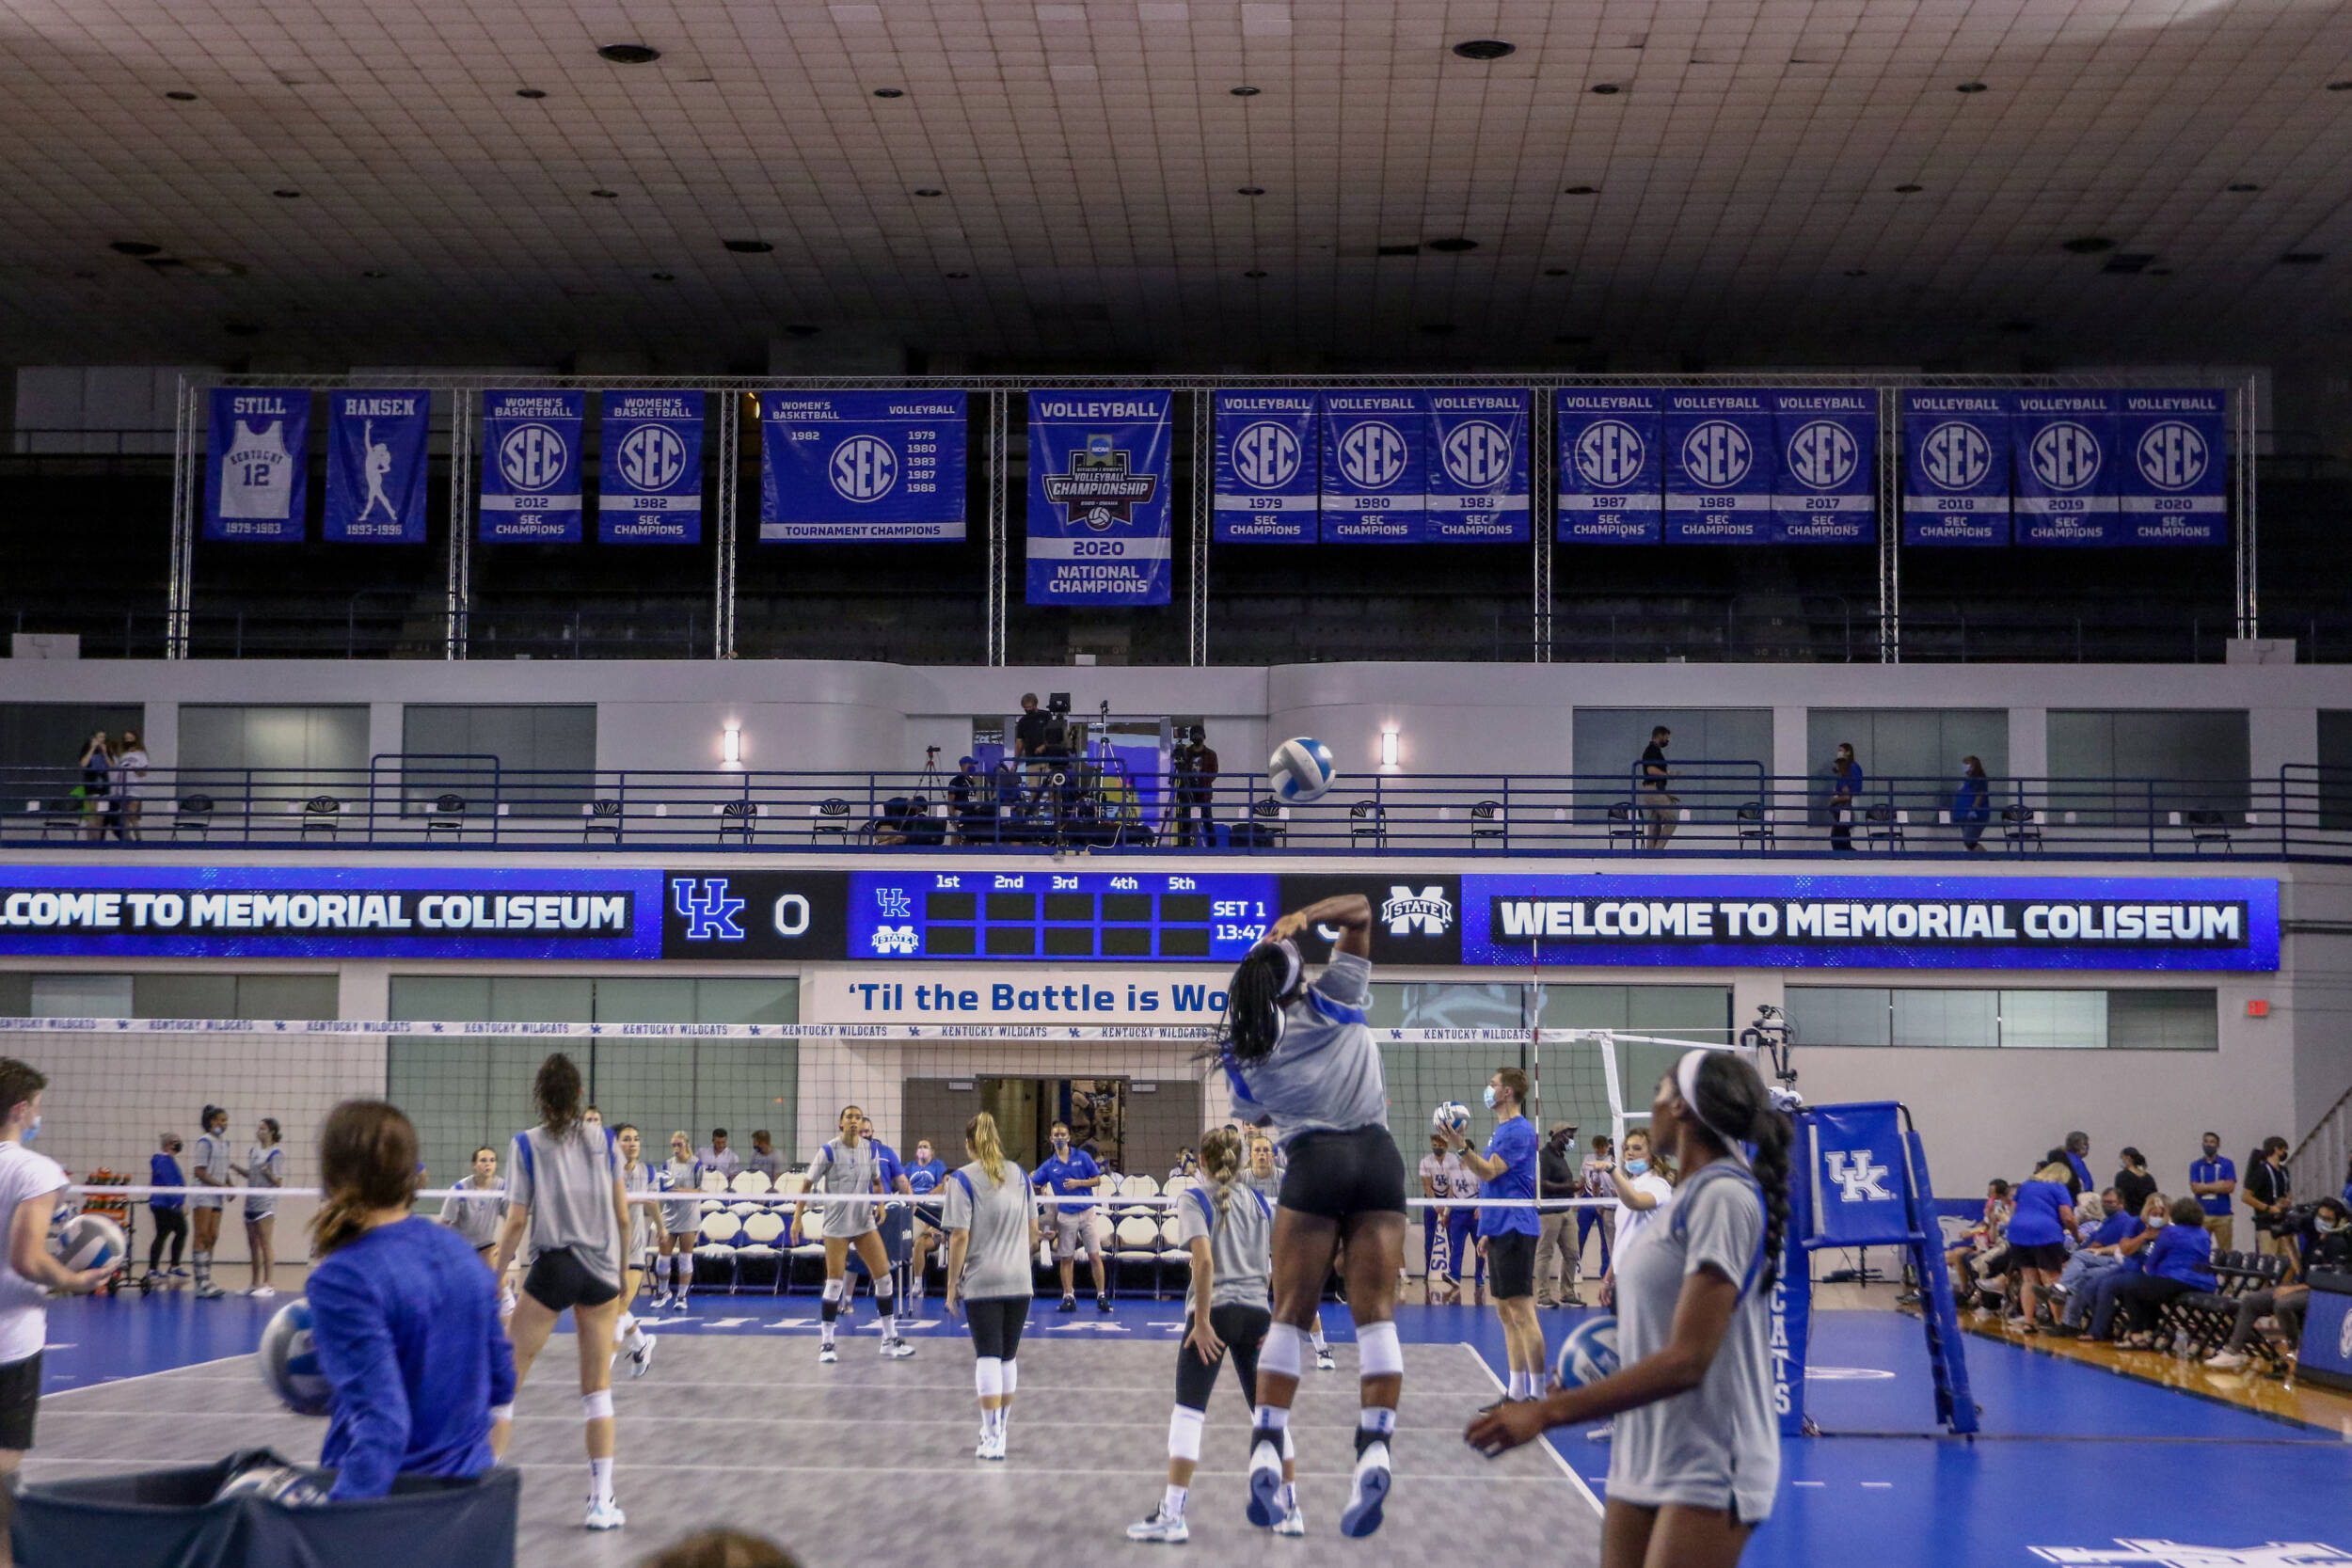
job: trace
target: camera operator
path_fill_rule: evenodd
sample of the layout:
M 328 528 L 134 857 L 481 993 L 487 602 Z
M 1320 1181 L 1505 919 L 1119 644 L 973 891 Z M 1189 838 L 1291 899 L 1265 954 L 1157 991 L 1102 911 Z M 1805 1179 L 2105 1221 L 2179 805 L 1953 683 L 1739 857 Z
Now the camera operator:
M 994 838 L 993 824 L 995 810 L 991 784 L 975 756 L 961 756 L 958 770 L 946 784 L 954 842 L 959 845 L 991 841 Z
M 1020 701 L 1022 712 L 1014 726 L 1014 754 L 1029 776 L 1033 787 L 1041 787 L 1050 766 L 1044 755 L 1048 726 L 1054 718 L 1040 707 L 1037 693 L 1024 693 Z
M 1182 741 L 1171 757 L 1175 800 L 1176 844 L 1179 847 L 1208 847 L 1213 844 L 1213 795 L 1219 766 L 1217 753 L 1205 743 L 1205 727 L 1196 724 L 1180 731 Z M 1192 813 L 1199 813 L 1197 826 Z
M 2230 1341 L 2203 1364 L 2212 1370 L 2234 1370 L 2248 1364 L 2244 1350 L 2263 1315 L 2275 1315 L 2290 1349 L 2299 1348 L 2310 1291 L 2309 1285 L 2294 1284 L 2235 1297 L 2237 1315 Z M 2352 1207 L 2340 1197 L 2329 1196 L 2288 1211 L 2280 1220 L 2310 1227 L 2303 1262 L 2304 1271 L 2352 1272 Z

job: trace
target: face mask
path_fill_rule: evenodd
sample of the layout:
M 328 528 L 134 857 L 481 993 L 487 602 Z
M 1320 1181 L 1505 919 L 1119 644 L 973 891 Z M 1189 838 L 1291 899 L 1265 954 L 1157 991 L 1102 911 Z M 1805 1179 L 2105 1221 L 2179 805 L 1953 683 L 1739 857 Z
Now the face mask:
M 2321 1234 L 2332 1234 L 2340 1228 L 2340 1223 L 2332 1220 L 2323 1219 L 2315 1219 L 2313 1223 L 2315 1230 Z
M 2153 1229 L 2165 1227 L 2170 1223 L 2168 1215 L 2158 1215 L 2149 1219 L 2146 1223 L 2148 1227 Z
M 1497 1102 L 1497 1092 L 1494 1085 L 1490 1085 L 1484 1089 L 1483 1098 L 1485 1107 L 1490 1111 L 1496 1108 Z
M 1649 1167 L 1649 1162 L 1644 1159 L 1632 1159 L 1625 1162 L 1625 1167 L 1629 1175 L 1638 1176 L 1646 1172 Z
M 22 1141 L 29 1142 L 37 1137 L 41 1128 L 42 1120 L 41 1116 L 36 1115 L 27 1126 L 22 1135 Z

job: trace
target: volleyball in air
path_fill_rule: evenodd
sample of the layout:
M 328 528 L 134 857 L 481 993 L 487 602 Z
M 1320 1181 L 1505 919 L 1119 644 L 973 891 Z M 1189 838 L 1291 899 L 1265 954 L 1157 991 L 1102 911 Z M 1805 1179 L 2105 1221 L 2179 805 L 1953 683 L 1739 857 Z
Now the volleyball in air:
M 1554 1376 L 1557 1386 L 1570 1389 L 1595 1383 L 1618 1371 L 1617 1320 L 1611 1314 L 1587 1319 L 1571 1331 L 1562 1343 L 1555 1359 Z
M 1311 737 L 1293 737 L 1277 746 L 1266 765 L 1272 794 L 1285 805 L 1310 802 L 1323 796 L 1337 782 L 1337 769 L 1331 751 L 1323 743 Z

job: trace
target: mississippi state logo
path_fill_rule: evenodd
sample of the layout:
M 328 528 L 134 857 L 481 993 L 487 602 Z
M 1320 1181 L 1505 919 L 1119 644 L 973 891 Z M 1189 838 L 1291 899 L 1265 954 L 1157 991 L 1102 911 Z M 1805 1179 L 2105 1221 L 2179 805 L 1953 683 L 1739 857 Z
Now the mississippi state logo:
M 1150 503 L 1158 489 L 1159 475 L 1132 472 L 1132 453 L 1114 447 L 1111 436 L 1089 435 L 1082 449 L 1072 451 L 1068 473 L 1041 475 L 1040 483 L 1048 503 L 1064 508 L 1068 521 L 1098 533 L 1131 521 L 1134 508 Z
M 1365 420 L 1347 428 L 1338 442 L 1339 464 L 1344 479 L 1359 489 L 1380 490 L 1394 484 L 1404 476 L 1407 462 L 1407 447 L 1404 436 L 1393 425 L 1381 420 Z
M 1417 928 L 1431 936 L 1442 936 L 1454 920 L 1454 904 L 1443 896 L 1443 884 L 1432 885 L 1417 892 L 1408 885 L 1391 885 L 1389 897 L 1381 905 L 1378 918 L 1388 925 L 1391 935 L 1405 937 Z
M 538 421 L 510 427 L 500 442 L 499 456 L 501 473 L 512 490 L 532 493 L 549 488 L 563 478 L 569 459 L 569 448 L 554 427 Z
M 837 494 L 852 503 L 869 503 L 888 495 L 898 476 L 899 465 L 897 452 L 885 442 L 870 435 L 851 436 L 835 446 L 828 461 L 827 474 Z
M 2086 426 L 2067 420 L 2042 426 L 2029 443 L 2029 461 L 2036 478 L 2051 490 L 2069 491 L 2081 489 L 2094 482 L 2104 458 L 2097 438 Z
M 1992 444 L 1978 426 L 1954 420 L 1933 427 L 1919 445 L 1918 459 L 1921 471 L 1931 484 L 1945 490 L 1965 490 L 1979 484 L 1988 477 L 1993 464 Z
M 1648 455 L 1640 433 L 1624 420 L 1603 420 L 1587 426 L 1574 443 L 1573 459 L 1577 473 L 1592 487 L 1604 490 L 1627 487 L 1638 482 Z
M 1847 428 L 1835 420 L 1816 420 L 1804 425 L 1791 436 L 1787 449 L 1787 467 L 1791 476 L 1809 488 L 1828 490 L 1847 483 L 1858 470 L 1861 455 L 1860 445 Z
M 641 424 L 632 429 L 621 441 L 617 463 L 620 476 L 632 489 L 644 492 L 666 491 L 683 476 L 687 464 L 685 443 L 674 431 L 661 424 Z
M 1748 436 L 1737 425 L 1724 420 L 1710 420 L 1701 423 L 1686 435 L 1681 446 L 1683 467 L 1692 482 L 1707 489 L 1726 489 L 1745 478 L 1753 466 L 1754 451 Z
M 1514 442 L 1499 425 L 1484 420 L 1470 420 L 1454 426 L 1446 436 L 1439 451 L 1448 478 L 1468 490 L 1489 489 L 1507 483 L 1513 470 Z
M 1303 458 L 1302 444 L 1290 425 L 1275 421 L 1261 421 L 1246 427 L 1232 442 L 1232 471 L 1245 483 L 1258 489 L 1274 489 L 1290 483 L 1300 473 Z
M 2202 434 L 2185 422 L 2166 420 L 2148 428 L 2135 445 L 2135 458 L 2139 474 L 2153 486 L 2166 490 L 2183 490 L 2203 478 L 2209 464 L 2209 445 Z

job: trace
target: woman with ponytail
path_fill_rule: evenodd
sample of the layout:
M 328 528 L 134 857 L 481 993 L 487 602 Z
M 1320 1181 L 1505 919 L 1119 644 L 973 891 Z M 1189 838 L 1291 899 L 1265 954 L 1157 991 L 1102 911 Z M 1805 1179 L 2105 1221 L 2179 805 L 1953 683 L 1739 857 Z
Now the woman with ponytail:
M 1041 1244 L 1037 1208 L 1027 1174 L 1005 1157 L 997 1126 L 991 1115 L 983 1111 L 968 1121 L 963 1139 L 971 1162 L 946 1178 L 941 1226 L 949 1235 L 945 1307 L 950 1319 L 962 1309 L 976 1350 L 976 1387 L 982 1418 L 977 1458 L 1000 1461 L 1006 1458 L 1009 1412 L 1018 1383 L 1016 1356 L 1033 1292 L 1031 1263 Z
M 1672 1151 L 1682 1176 L 1674 1204 L 1624 1247 L 1616 1262 L 1620 1371 L 1534 1402 L 1505 1403 L 1470 1423 L 1467 1441 L 1490 1457 L 1533 1440 L 1549 1428 L 1614 1418 L 1601 1568 L 1731 1568 L 1756 1525 L 1769 1515 L 1779 1481 L 1779 1445 L 1769 1340 L 1770 1300 L 1788 1230 L 1790 1123 L 1775 1107 L 1753 1065 L 1728 1051 L 1693 1050 L 1659 1082 L 1651 1110 L 1651 1128 L 1661 1152 Z
M 326 1196 L 312 1226 L 316 1256 L 306 1289 L 317 1357 L 333 1388 L 331 1418 L 320 1462 L 339 1472 L 331 1494 L 336 1499 L 382 1497 L 400 1473 L 453 1479 L 479 1476 L 493 1465 L 492 1412 L 515 1398 L 516 1377 L 512 1350 L 499 1318 L 497 1288 L 462 1235 L 447 1227 L 410 1215 L 418 1160 L 416 1131 L 402 1112 L 382 1101 L 352 1101 L 331 1111 L 321 1137 L 320 1159 Z

